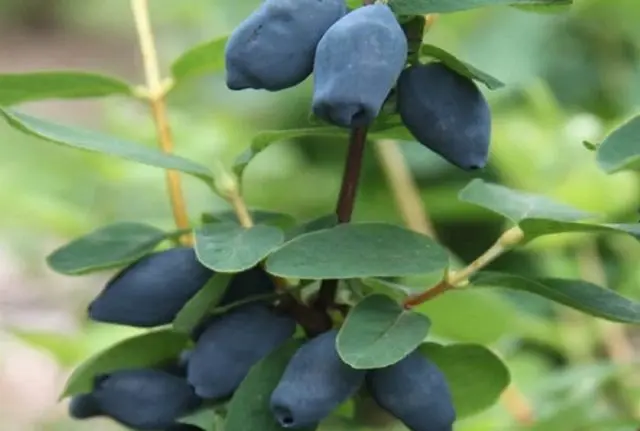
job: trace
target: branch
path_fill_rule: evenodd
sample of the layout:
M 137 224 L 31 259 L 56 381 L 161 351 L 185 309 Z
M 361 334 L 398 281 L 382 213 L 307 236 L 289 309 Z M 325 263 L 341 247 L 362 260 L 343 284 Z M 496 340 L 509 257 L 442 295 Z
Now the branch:
M 354 127 L 351 131 L 349 143 L 349 147 L 340 192 L 336 209 L 336 213 L 339 223 L 349 223 L 351 220 L 357 191 L 358 187 L 365 145 L 367 137 L 367 127 Z M 333 305 L 338 286 L 338 280 L 327 279 L 322 281 L 318 299 L 315 305 L 317 309 L 327 309 Z
M 520 228 L 516 226 L 504 232 L 494 244 L 480 256 L 460 271 L 448 273 L 438 284 L 427 290 L 421 293 L 414 295 L 408 297 L 403 304 L 405 308 L 409 309 L 414 307 L 434 298 L 447 291 L 463 285 L 467 283 L 469 277 L 485 267 L 494 260 L 519 242 L 524 238 L 524 234 Z
M 168 120 L 165 96 L 167 85 L 161 81 L 157 51 L 155 45 L 154 37 L 149 15 L 148 0 L 131 0 L 131 7 L 133 14 L 143 61 L 146 81 L 146 92 L 156 127 L 159 145 L 162 151 L 168 154 L 173 153 L 173 139 Z M 185 229 L 190 226 L 178 171 L 166 170 L 166 181 L 170 199 L 174 221 L 178 229 Z M 186 245 L 192 244 L 191 234 L 182 238 L 182 243 Z

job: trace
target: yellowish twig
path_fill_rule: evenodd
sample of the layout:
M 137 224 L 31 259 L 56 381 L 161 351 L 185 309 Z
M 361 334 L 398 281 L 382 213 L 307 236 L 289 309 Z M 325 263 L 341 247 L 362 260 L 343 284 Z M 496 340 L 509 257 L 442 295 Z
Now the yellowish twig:
M 406 225 L 411 229 L 415 231 L 429 236 L 436 239 L 435 231 L 421 198 L 418 186 L 413 177 L 396 142 L 392 140 L 381 140 L 376 142 L 375 147 L 378 158 L 392 192 L 393 197 Z
M 131 7 L 133 14 L 142 56 L 146 81 L 146 95 L 149 101 L 157 132 L 159 144 L 162 151 L 169 154 L 173 153 L 173 140 L 170 126 L 168 120 L 166 103 L 165 98 L 166 92 L 169 87 L 160 77 L 159 64 L 149 13 L 148 0 L 131 0 Z M 166 180 L 174 219 L 177 229 L 186 229 L 190 226 L 181 185 L 181 179 L 177 171 L 166 170 Z M 182 237 L 181 242 L 186 245 L 192 244 L 192 238 L 190 234 Z
M 515 419 L 518 424 L 526 426 L 534 425 L 535 421 L 535 417 L 533 409 L 528 400 L 513 382 L 504 391 L 501 397 L 501 401 L 506 409 Z
M 240 224 L 245 228 L 249 228 L 253 227 L 253 221 L 246 205 L 245 201 L 239 193 L 234 193 L 229 196 L 230 203 L 233 207 L 238 219 Z
M 425 32 L 430 30 L 433 25 L 435 24 L 439 17 L 439 14 L 429 14 L 425 16 Z
M 512 247 L 517 244 L 524 238 L 524 234 L 520 228 L 516 226 L 504 232 L 494 244 L 480 256 L 464 268 L 456 272 L 449 272 L 444 279 L 434 286 L 421 293 L 408 297 L 404 303 L 405 308 L 411 308 L 423 303 L 434 298 L 447 291 L 466 284 L 469 277 L 486 266 Z

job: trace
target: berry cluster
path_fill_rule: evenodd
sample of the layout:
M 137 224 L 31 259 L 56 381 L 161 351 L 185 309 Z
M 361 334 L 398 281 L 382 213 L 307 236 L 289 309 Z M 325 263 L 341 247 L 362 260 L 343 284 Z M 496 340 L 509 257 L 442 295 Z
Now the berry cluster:
M 384 104 L 395 94 L 396 109 L 404 125 L 416 140 L 461 169 L 472 170 L 483 168 L 487 164 L 491 131 L 491 114 L 487 102 L 473 81 L 439 62 L 408 64 L 408 44 L 405 32 L 390 8 L 384 4 L 371 4 L 349 11 L 343 0 L 265 0 L 259 8 L 232 33 L 226 47 L 226 84 L 231 90 L 256 89 L 277 91 L 297 85 L 312 75 L 314 84 L 312 111 L 319 118 L 331 124 L 346 128 L 370 126 L 378 116 Z
M 124 369 L 96 377 L 92 392 L 75 396 L 70 405 L 70 414 L 78 420 L 105 415 L 126 426 L 141 430 L 196 430 L 194 426 L 177 424 L 178 419 L 210 401 L 219 402 L 230 398 L 254 365 L 295 335 L 297 323 L 292 317 L 273 306 L 269 300 L 252 302 L 232 309 L 226 313 L 205 319 L 192 333 L 194 347 L 172 361 L 148 368 Z M 298 429 L 316 425 L 364 386 L 377 402 L 415 431 L 451 429 L 456 416 L 444 376 L 436 366 L 416 351 L 394 365 L 382 369 L 366 371 L 354 369 L 341 360 L 335 348 L 337 332 L 334 328 L 306 341 L 291 359 L 279 383 L 271 395 L 270 406 L 274 419 L 284 428 Z M 95 321 L 139 327 L 153 327 L 171 323 L 181 309 L 206 283 L 214 273 L 199 262 L 193 249 L 188 247 L 178 247 L 148 255 L 124 269 L 111 280 L 89 307 L 89 317 Z M 235 275 L 221 300 L 220 305 L 230 304 L 254 296 L 275 291 L 275 287 L 266 273 L 258 267 Z
M 490 136 L 490 111 L 485 99 L 473 82 L 439 62 L 407 65 L 409 46 L 405 32 L 390 8 L 384 4 L 367 5 L 349 12 L 343 0 L 267 0 L 231 34 L 225 50 L 227 87 L 234 90 L 257 89 L 276 91 L 296 86 L 313 74 L 314 86 L 312 109 L 316 116 L 333 125 L 348 128 L 371 126 L 394 92 L 398 115 L 416 139 L 462 169 L 477 169 L 486 165 Z M 286 307 L 279 307 L 266 298 L 239 306 L 201 321 L 192 334 L 193 347 L 171 362 L 148 368 L 120 370 L 96 377 L 92 392 L 74 397 L 70 409 L 72 417 L 82 419 L 102 415 L 139 430 L 193 430 L 198 428 L 177 423 L 178 419 L 207 403 L 229 400 L 255 364 L 296 335 L 297 321 Z M 336 328 L 307 339 L 290 360 L 268 403 L 274 419 L 282 428 L 299 429 L 315 426 L 360 390 L 366 390 L 376 402 L 413 431 L 451 431 L 456 415 L 447 383 L 441 371 L 417 350 L 391 366 L 374 370 L 358 370 L 343 362 L 336 349 Z M 170 324 L 188 301 L 201 290 L 214 273 L 199 262 L 192 247 L 178 247 L 148 255 L 118 273 L 89 306 L 89 317 L 96 321 L 147 328 Z M 219 304 L 223 306 L 276 291 L 272 280 L 259 266 L 234 275 Z

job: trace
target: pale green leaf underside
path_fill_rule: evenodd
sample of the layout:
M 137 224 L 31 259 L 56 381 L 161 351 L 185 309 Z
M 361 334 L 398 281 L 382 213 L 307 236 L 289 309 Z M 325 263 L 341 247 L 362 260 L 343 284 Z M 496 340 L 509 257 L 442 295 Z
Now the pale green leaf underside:
M 640 116 L 636 116 L 609 134 L 597 149 L 597 160 L 602 169 L 609 173 L 612 173 L 624 170 L 629 170 L 640 171 Z
M 126 83 L 114 78 L 85 72 L 73 71 L 49 71 L 19 74 L 0 74 L 0 106 L 8 106 L 27 102 L 54 99 L 74 99 L 93 98 L 114 95 L 132 95 L 131 87 Z
M 194 176 L 203 180 L 209 184 L 213 181 L 212 173 L 209 169 L 197 163 L 175 155 L 166 154 L 158 150 L 86 129 L 71 127 L 41 119 L 12 110 L 0 109 L 0 115 L 15 129 L 36 138 L 53 143 L 63 145 L 82 150 L 90 151 L 118 157 L 140 163 L 161 168 L 180 171 Z
M 590 315 L 612 321 L 625 323 L 640 324 L 640 303 L 620 295 L 612 290 L 601 287 L 583 280 L 549 278 L 531 279 L 516 275 L 488 271 L 479 273 L 471 280 L 474 286 L 487 287 L 497 287 L 523 291 L 538 295 L 564 305 L 581 311 Z
M 177 359 L 179 355 L 186 346 L 189 340 L 187 336 L 166 329 L 150 332 L 124 340 L 91 357 L 75 369 L 67 381 L 61 397 L 64 397 L 91 391 L 95 377 L 99 375 L 117 370 L 131 368 L 140 368 L 157 365 L 171 359 Z

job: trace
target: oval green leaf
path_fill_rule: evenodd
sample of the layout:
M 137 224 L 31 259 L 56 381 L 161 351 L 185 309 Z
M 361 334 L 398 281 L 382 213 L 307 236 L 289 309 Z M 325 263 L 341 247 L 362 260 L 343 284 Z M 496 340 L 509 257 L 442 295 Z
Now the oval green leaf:
M 251 145 L 236 158 L 233 165 L 233 171 L 241 179 L 244 171 L 253 159 L 272 144 L 280 141 L 285 140 L 308 136 L 314 136 L 332 138 L 348 138 L 350 130 L 328 125 L 318 120 L 316 124 L 312 124 L 307 127 L 293 129 L 273 130 L 269 130 L 263 131 L 254 136 Z M 378 139 L 394 139 L 406 141 L 414 141 L 415 139 L 399 120 L 399 116 L 394 116 L 393 119 L 398 121 L 389 121 L 382 117 L 378 118 L 368 133 L 368 138 L 373 140 Z
M 593 316 L 612 321 L 625 323 L 640 324 L 640 303 L 624 297 L 613 291 L 582 280 L 547 278 L 531 279 L 516 275 L 485 271 L 478 274 L 471 280 L 474 286 L 483 287 L 496 287 L 524 291 L 538 295 Z
M 424 315 L 408 310 L 403 309 L 400 305 L 386 295 L 374 294 L 363 299 L 349 313 L 337 337 L 336 346 L 339 355 L 345 363 L 356 369 L 374 369 L 389 366 L 401 360 L 416 349 L 425 340 L 431 324 L 430 320 Z
M 275 420 L 269 408 L 269 402 L 271 394 L 278 384 L 290 360 L 302 343 L 292 339 L 275 350 L 254 366 L 236 391 L 229 405 L 225 425 L 225 431 L 286 431 Z M 303 429 L 309 431 L 313 431 L 316 427 Z
M 266 262 L 266 270 L 272 274 L 286 278 L 313 279 L 342 279 L 366 277 L 397 277 L 422 274 L 445 269 L 448 264 L 448 252 L 429 237 L 395 225 L 382 223 L 351 223 L 299 236 L 288 242 L 269 256 Z
M 124 340 L 112 346 L 90 358 L 73 371 L 64 388 L 61 398 L 91 391 L 93 386 L 94 378 L 99 375 L 121 369 L 132 368 L 140 368 L 157 365 L 171 359 L 177 358 L 189 341 L 188 337 L 168 329 L 151 332 Z
M 185 52 L 178 58 L 173 63 L 171 67 L 171 73 L 176 82 L 212 73 L 218 72 L 224 69 L 225 60 L 224 57 L 224 51 L 228 37 L 226 36 L 220 38 L 205 42 L 193 47 Z
M 609 134 L 597 149 L 597 160 L 601 168 L 608 173 L 613 173 L 624 170 L 629 170 L 640 171 L 640 116 L 636 116 Z
M 158 150 L 85 129 L 73 128 L 38 118 L 12 110 L 0 109 L 0 114 L 14 129 L 42 140 L 57 144 L 64 145 L 78 149 L 110 155 L 152 166 L 180 171 L 194 176 L 212 185 L 213 178 L 211 171 L 202 165 L 181 157 L 164 153 Z
M 201 263 L 217 272 L 230 273 L 237 273 L 248 269 L 256 265 L 284 242 L 284 235 L 283 231 L 273 226 L 263 225 L 256 225 L 248 229 L 244 228 L 233 222 L 222 222 L 205 225 L 195 230 L 195 248 L 197 256 Z
M 176 332 L 187 334 L 191 334 L 193 330 L 214 308 L 218 303 L 224 294 L 232 278 L 232 274 L 216 273 L 185 305 L 178 313 L 173 322 L 173 327 Z
M 592 233 L 626 234 L 634 237 L 640 241 L 640 224 L 604 224 L 580 222 L 571 222 L 543 219 L 524 219 L 519 225 L 525 234 L 527 241 L 541 236 L 553 234 L 577 232 Z
M 452 70 L 463 76 L 480 82 L 491 90 L 499 89 L 505 86 L 505 84 L 499 80 L 467 63 L 460 60 L 457 57 L 441 48 L 428 44 L 421 45 L 420 52 L 421 56 L 428 56 L 439 60 Z
M 543 7 L 569 5 L 573 4 L 573 0 L 390 0 L 389 5 L 397 15 L 419 15 L 433 13 L 448 13 L 461 11 L 484 7 L 505 5 L 532 6 Z
M 0 74 L 0 106 L 8 106 L 26 102 L 53 99 L 75 99 L 101 97 L 113 95 L 132 95 L 131 88 L 128 84 L 113 78 L 91 73 L 68 71 L 49 71 L 43 72 L 16 74 Z
M 497 402 L 500 396 L 510 383 L 511 378 L 509 371 L 500 358 L 484 346 L 475 344 L 457 344 L 445 346 L 434 343 L 425 343 L 420 348 L 421 353 L 436 364 L 444 374 L 450 388 L 456 412 L 458 418 L 466 417 L 480 412 L 490 407 Z
M 47 263 L 51 269 L 59 273 L 67 275 L 81 275 L 93 272 L 123 266 L 139 259 L 151 251 L 161 242 L 171 235 L 153 226 L 135 222 L 123 222 L 102 227 L 59 248 L 47 257 Z
M 531 218 L 556 220 L 561 221 L 575 221 L 593 217 L 593 215 L 576 209 L 564 204 L 558 203 L 546 197 L 515 190 L 500 185 L 488 183 L 480 179 L 473 179 L 465 188 L 461 190 L 458 197 L 461 201 L 471 203 L 483 207 L 507 218 L 515 223 L 519 223 L 523 220 Z

